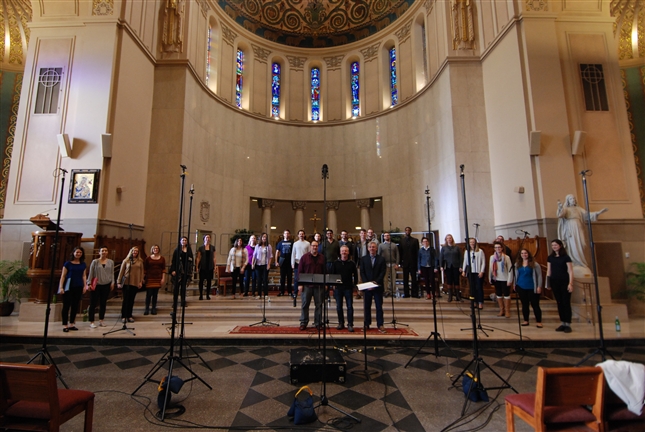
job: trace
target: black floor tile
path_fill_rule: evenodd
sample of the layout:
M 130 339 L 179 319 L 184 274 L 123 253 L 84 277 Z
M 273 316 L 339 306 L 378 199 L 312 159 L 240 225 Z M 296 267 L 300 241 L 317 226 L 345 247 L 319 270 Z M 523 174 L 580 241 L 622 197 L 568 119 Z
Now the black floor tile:
M 237 363 L 226 358 L 220 358 L 212 360 L 206 362 L 213 370 L 214 371 L 235 365 L 237 364 Z
M 261 357 L 267 357 L 274 354 L 281 353 L 282 351 L 276 348 L 272 347 L 262 347 L 262 348 L 251 350 L 250 352 Z
M 275 362 L 271 360 L 264 358 L 261 358 L 257 359 L 242 363 L 246 366 L 252 368 L 252 369 L 257 371 L 272 367 L 277 365 L 278 363 Z
M 503 358 L 509 353 L 501 351 L 500 350 L 488 349 L 484 349 L 479 351 L 480 355 L 484 357 Z
M 417 431 L 421 431 L 425 430 L 423 426 L 414 413 L 412 413 L 407 416 L 394 424 L 396 428 L 401 431 L 410 431 L 412 432 Z
M 111 363 L 107 358 L 103 357 L 97 357 L 99 358 L 87 359 L 89 360 L 84 360 L 73 362 L 74 366 L 79 369 L 82 369 L 96 367 L 107 364 Z
M 94 347 L 90 346 L 84 346 L 82 347 L 70 348 L 64 349 L 62 350 L 64 354 L 68 356 L 70 355 L 74 355 L 87 353 L 94 352 L 96 351 Z
M 402 367 L 402 365 L 398 363 L 383 359 L 378 359 L 373 362 L 378 368 L 387 372 L 391 371 L 397 368 Z
M 520 371 L 525 372 L 529 371 L 534 365 L 519 362 L 515 361 L 504 360 L 500 360 L 492 364 L 493 369 L 501 368 Z M 504 374 L 499 374 L 502 375 Z
M 226 348 L 221 348 L 212 350 L 212 352 L 219 355 L 223 357 L 227 357 L 231 356 L 245 352 L 245 351 L 236 347 L 224 347 Z
M 257 427 L 263 425 L 250 417 L 240 412 L 238 412 L 231 426 L 237 431 L 244 431 L 253 430 Z
M 114 355 L 128 353 L 133 351 L 130 348 L 126 347 L 117 347 L 113 348 L 109 348 L 104 350 L 100 350 L 100 353 L 105 356 L 109 356 Z
M 411 410 L 411 409 L 401 392 L 396 390 L 387 395 L 383 399 L 386 403 L 395 405 L 404 409 Z
M 151 365 L 152 363 L 151 361 L 144 357 L 128 360 L 118 362 L 114 362 L 116 366 L 123 370 L 125 370 L 142 366 Z
M 251 384 L 251 388 L 252 387 L 274 380 L 274 378 L 260 372 L 257 372 Z
M 569 363 L 568 363 L 557 361 L 546 359 L 544 359 L 539 361 L 536 365 L 536 366 L 547 367 L 569 367 L 574 366 L 575 362 L 573 361 Z
M 145 357 L 160 355 L 165 353 L 168 352 L 169 348 L 165 347 L 151 347 L 147 348 L 137 349 L 136 352 Z
M 25 363 L 30 360 L 30 356 L 26 355 L 28 354 L 24 354 L 22 355 L 18 355 L 10 357 L 6 357 L 0 356 L 0 360 L 3 362 L 10 363 Z
M 579 351 L 563 349 L 554 349 L 551 353 L 551 355 L 557 355 L 571 357 L 582 359 L 585 355 L 584 351 Z
M 412 367 L 431 372 L 436 370 L 439 369 L 444 366 L 444 364 L 438 363 L 431 361 L 423 359 L 418 359 L 420 360 L 413 360 L 408 367 Z
M 268 397 L 252 389 L 250 389 L 247 393 L 245 397 L 240 406 L 240 409 L 242 409 L 252 405 L 256 404 L 265 400 L 269 399 Z
M 329 398 L 331 402 L 332 402 L 354 410 L 356 410 L 374 401 L 375 399 L 371 397 L 357 392 L 352 390 L 346 390 Z
M 24 346 L 19 344 L 8 344 L 4 345 L 0 344 L 0 352 L 4 352 L 15 351 L 24 350 Z

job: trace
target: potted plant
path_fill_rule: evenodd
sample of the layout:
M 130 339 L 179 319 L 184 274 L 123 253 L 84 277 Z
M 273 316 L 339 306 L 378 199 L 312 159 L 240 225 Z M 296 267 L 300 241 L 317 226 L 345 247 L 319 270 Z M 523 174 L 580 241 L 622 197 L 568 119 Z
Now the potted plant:
M 21 290 L 20 286 L 29 283 L 30 279 L 27 275 L 28 267 L 23 265 L 22 261 L 10 261 L 4 260 L 0 262 L 0 316 L 9 316 L 13 311 L 15 301 L 20 302 L 21 294 Z
M 641 315 L 645 314 L 645 262 L 638 263 L 632 263 L 631 266 L 634 270 L 627 273 L 626 283 L 627 288 L 624 292 L 629 300 L 634 299 L 637 301 L 628 301 L 627 304 L 629 310 L 635 315 Z

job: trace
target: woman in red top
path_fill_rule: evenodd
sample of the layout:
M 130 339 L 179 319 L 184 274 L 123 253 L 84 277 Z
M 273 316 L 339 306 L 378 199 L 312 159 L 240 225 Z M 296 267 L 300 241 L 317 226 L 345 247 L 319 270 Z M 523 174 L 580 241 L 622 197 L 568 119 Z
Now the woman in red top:
M 159 289 L 165 283 L 166 269 L 166 263 L 164 257 L 160 255 L 160 250 L 159 246 L 155 244 L 150 249 L 151 255 L 147 257 L 144 263 L 146 293 L 145 308 L 144 315 L 148 315 L 150 312 L 153 316 L 157 314 L 157 300 Z M 152 302 L 152 308 L 150 308 Z

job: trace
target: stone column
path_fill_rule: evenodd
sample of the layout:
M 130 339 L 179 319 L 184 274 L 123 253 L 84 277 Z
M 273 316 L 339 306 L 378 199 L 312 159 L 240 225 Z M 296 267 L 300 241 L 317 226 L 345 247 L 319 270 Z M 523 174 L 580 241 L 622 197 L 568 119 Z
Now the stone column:
M 327 227 L 333 231 L 335 236 L 338 235 L 337 216 L 336 212 L 338 211 L 339 207 L 339 201 L 327 201 L 326 206 L 327 204 Z
M 294 221 L 294 230 L 292 234 L 292 237 L 297 239 L 297 232 L 302 229 L 304 229 L 304 211 L 306 208 L 306 201 L 292 201 L 292 207 L 295 212 Z
M 358 208 L 360 208 L 361 214 L 361 228 L 365 229 L 369 229 L 371 225 L 370 216 L 370 209 L 372 205 L 372 199 L 357 199 L 356 202 Z
M 262 210 L 262 221 L 261 232 L 266 232 L 270 237 L 271 225 L 271 210 L 275 204 L 275 200 L 263 199 L 258 200 L 258 205 Z M 258 241 L 260 240 L 258 235 Z

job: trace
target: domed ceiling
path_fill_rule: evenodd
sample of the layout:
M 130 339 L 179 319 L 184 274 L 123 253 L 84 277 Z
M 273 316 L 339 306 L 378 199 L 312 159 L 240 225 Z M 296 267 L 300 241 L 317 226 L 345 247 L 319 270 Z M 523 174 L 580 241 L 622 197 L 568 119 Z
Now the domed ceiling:
M 364 38 L 381 30 L 395 21 L 407 10 L 414 0 L 241 0 L 218 0 L 218 4 L 229 16 L 246 29 L 259 36 L 272 41 L 292 46 L 311 48 L 331 47 L 350 43 Z

